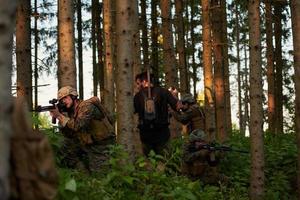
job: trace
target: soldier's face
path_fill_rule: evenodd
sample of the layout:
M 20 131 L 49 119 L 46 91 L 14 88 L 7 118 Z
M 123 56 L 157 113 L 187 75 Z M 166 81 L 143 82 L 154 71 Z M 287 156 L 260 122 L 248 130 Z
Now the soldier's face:
M 63 104 L 64 104 L 67 109 L 71 108 L 73 105 L 73 101 L 71 97 L 72 96 L 67 96 L 62 99 L 61 100 Z

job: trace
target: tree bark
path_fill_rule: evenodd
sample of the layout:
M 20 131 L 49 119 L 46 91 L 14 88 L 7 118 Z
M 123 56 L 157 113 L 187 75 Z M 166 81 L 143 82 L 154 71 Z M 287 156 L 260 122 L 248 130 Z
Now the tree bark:
M 117 88 L 117 110 L 118 114 L 117 119 L 117 139 L 118 143 L 122 144 L 128 152 L 132 154 L 134 148 L 133 139 L 133 134 L 134 130 L 133 123 L 133 80 L 133 75 L 134 55 L 130 52 L 134 52 L 134 43 L 138 33 L 135 23 L 138 21 L 137 16 L 138 16 L 137 12 L 137 1 L 123 0 L 116 0 L 116 37 L 117 47 L 117 79 L 116 84 Z
M 178 79 L 177 74 L 176 63 L 174 47 L 172 30 L 171 9 L 171 4 L 170 0 L 161 0 L 160 3 L 161 9 L 162 25 L 163 45 L 163 61 L 165 77 L 165 84 L 167 88 L 172 87 L 178 87 Z
M 196 53 L 195 46 L 195 40 L 194 31 L 195 25 L 194 16 L 195 12 L 194 9 L 195 5 L 194 4 L 194 0 L 191 0 L 191 5 L 190 3 L 191 9 L 191 18 L 190 23 L 191 45 L 191 49 L 192 65 L 191 63 L 192 68 L 192 72 L 193 88 L 193 93 L 194 97 L 197 97 L 197 92 L 196 88 L 198 79 L 197 76 L 197 66 L 195 58 L 195 51 Z
M 235 20 L 236 36 L 236 43 L 237 61 L 237 70 L 238 74 L 237 74 L 238 92 L 238 109 L 239 125 L 240 133 L 245 136 L 245 129 L 243 129 L 243 120 L 244 120 L 242 108 L 242 103 L 241 84 L 241 69 L 240 50 L 240 20 L 239 5 L 237 0 L 235 2 L 235 14 L 236 22 Z
M 273 30 L 272 25 L 273 21 L 272 12 L 271 0 L 265 0 L 266 18 L 266 43 L 267 47 L 266 51 L 267 63 L 267 72 L 268 92 L 268 127 L 269 131 L 273 134 L 275 133 L 275 104 L 275 89 L 274 68 L 274 61 L 273 50 L 274 52 L 273 45 Z
M 213 82 L 213 77 L 212 54 L 211 34 L 210 17 L 210 0 L 202 0 L 202 20 L 203 48 L 203 59 L 204 77 L 205 99 L 205 111 L 206 121 L 205 119 L 206 125 L 206 132 L 210 134 L 210 141 L 213 141 L 215 138 L 215 128 L 216 130 L 215 116 L 214 98 L 213 97 L 214 93 Z
M 79 97 L 80 99 L 84 99 L 84 90 L 83 73 L 83 67 L 82 46 L 82 19 L 81 4 L 81 0 L 77 0 L 77 32 L 78 36 L 77 40 L 78 47 L 77 45 L 78 57 L 78 70 L 79 76 L 78 74 L 79 80 Z
M 113 58 L 114 53 L 113 38 L 113 26 L 115 22 L 112 12 L 113 12 L 111 0 L 103 0 L 104 12 L 104 33 L 105 47 L 105 51 L 104 82 L 104 104 L 108 110 L 112 113 L 115 112 L 115 97 L 114 92 L 115 94 L 114 82 L 114 78 L 115 62 Z
M 159 32 L 157 20 L 157 8 L 158 0 L 152 0 L 151 3 L 151 24 L 152 22 L 151 31 L 151 42 L 152 40 L 151 47 L 151 51 L 152 49 L 151 56 L 151 66 L 154 77 L 154 84 L 156 84 L 156 86 L 159 82 L 159 70 L 158 53 L 159 49 L 158 44 L 158 36 Z
M 92 54 L 93 72 L 93 95 L 96 96 L 98 95 L 98 82 L 99 78 L 98 77 L 99 73 L 97 63 L 97 48 L 96 31 L 96 17 L 97 13 L 96 2 L 98 0 L 92 0 L 91 11 L 91 16 L 92 24 L 91 31 L 92 49 Z
M 58 3 L 58 43 L 59 51 L 58 49 L 59 54 L 58 75 L 58 87 L 60 88 L 64 86 L 70 86 L 77 89 L 76 80 L 76 73 L 75 54 L 74 31 L 74 12 L 73 8 L 74 6 L 72 0 L 59 0 Z
M 183 93 L 189 93 L 188 71 L 187 68 L 186 60 L 185 45 L 184 31 L 183 12 L 183 1 L 181 0 L 176 0 L 175 3 L 176 11 L 176 15 L 177 35 L 178 33 L 177 40 L 177 52 L 179 56 L 179 61 L 178 61 L 180 76 L 180 92 Z
M 227 138 L 226 125 L 227 120 L 225 100 L 225 86 L 224 79 L 225 77 L 223 55 L 222 51 L 223 47 L 222 38 L 222 10 L 218 0 L 213 0 L 211 6 L 212 4 L 212 13 L 211 17 L 212 23 L 213 47 L 214 57 L 214 78 L 215 98 L 216 120 L 216 124 L 217 138 L 220 142 L 224 142 Z
M 283 133 L 283 103 L 282 82 L 283 78 L 282 77 L 283 64 L 282 55 L 282 23 L 281 25 L 282 17 L 282 9 L 283 5 L 279 2 L 276 2 L 274 8 L 275 23 L 274 27 L 275 43 L 275 64 L 276 62 L 275 69 L 276 73 L 275 74 L 275 117 L 276 120 L 275 125 L 275 134 L 278 134 Z
M 296 132 L 297 136 L 298 158 L 297 164 L 298 166 L 297 175 L 298 199 L 300 199 L 300 146 L 300 33 L 300 1 L 298 0 L 291 0 L 290 3 L 291 10 L 292 26 L 293 39 L 293 43 L 294 51 L 293 49 L 294 59 L 295 81 L 295 97 L 296 95 L 295 106 L 296 106 L 295 113 Z
M 250 120 L 250 130 L 251 152 L 251 169 L 250 192 L 250 199 L 255 200 L 263 199 L 264 191 L 264 160 L 263 137 L 263 109 L 262 105 L 263 93 L 262 84 L 261 49 L 260 17 L 260 13 L 259 8 L 260 0 L 250 0 L 248 5 L 249 17 L 249 32 L 250 54 Z
M 32 78 L 31 55 L 31 29 L 30 25 L 31 9 L 30 0 L 21 0 L 18 1 L 16 21 L 16 54 L 17 76 L 17 96 L 25 98 L 28 104 L 29 108 L 32 108 Z
M 222 53 L 223 57 L 224 75 L 224 85 L 225 99 L 225 103 L 226 125 L 226 129 L 227 135 L 230 135 L 232 131 L 231 109 L 230 88 L 229 66 L 228 50 L 227 25 L 227 6 L 226 1 L 219 1 L 221 2 L 222 16 Z
M 101 3 L 97 0 L 96 3 L 96 13 L 95 26 L 96 32 L 97 50 L 97 56 L 98 64 L 97 62 L 98 74 L 98 84 L 100 87 L 100 92 L 99 90 L 101 100 L 103 103 L 103 99 L 104 99 L 102 91 L 104 90 L 104 72 L 103 53 L 103 33 L 101 25 L 101 17 L 103 8 Z
M 147 68 L 148 66 L 149 68 L 149 50 L 148 52 L 149 45 L 148 38 L 147 15 L 146 16 L 147 5 L 146 0 L 140 0 L 141 15 L 140 18 L 140 24 L 142 31 L 142 40 L 143 58 L 143 65 L 146 70 Z
M 12 107 L 11 88 L 11 81 L 12 59 L 13 34 L 14 28 L 16 9 L 16 1 L 8 0 L 0 0 L 0 39 L 0 76 L 1 74 L 0 83 L 0 110 L 1 108 L 0 117 L 0 155 L 0 193 L 1 199 L 6 200 L 9 198 L 9 159 L 10 143 L 9 139 L 11 134 L 12 129 L 11 124 L 11 111 Z

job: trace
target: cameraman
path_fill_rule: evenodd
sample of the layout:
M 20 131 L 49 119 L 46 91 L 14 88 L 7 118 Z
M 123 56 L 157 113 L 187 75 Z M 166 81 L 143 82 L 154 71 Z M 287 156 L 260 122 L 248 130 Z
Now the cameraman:
M 108 158 L 108 145 L 113 144 L 115 140 L 114 128 L 113 126 L 114 122 L 104 107 L 102 106 L 98 97 L 93 97 L 87 100 L 79 100 L 77 92 L 75 89 L 69 86 L 65 86 L 60 89 L 57 96 L 59 103 L 63 105 L 63 112 L 57 108 L 62 106 L 59 106 L 50 112 L 51 116 L 59 120 L 62 132 L 64 136 L 64 142 L 61 151 L 63 157 L 62 160 L 63 164 L 70 168 L 76 168 L 91 171 L 99 170 L 103 164 Z

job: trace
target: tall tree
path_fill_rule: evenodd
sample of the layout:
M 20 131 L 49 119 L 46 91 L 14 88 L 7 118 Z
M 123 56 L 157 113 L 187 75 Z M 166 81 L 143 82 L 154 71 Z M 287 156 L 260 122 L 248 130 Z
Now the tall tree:
M 263 109 L 262 105 L 263 93 L 262 84 L 261 49 L 261 43 L 260 20 L 260 12 L 259 10 L 260 0 L 250 0 L 248 5 L 249 19 L 249 33 L 250 55 L 250 109 L 250 129 L 251 151 L 251 169 L 250 192 L 250 199 L 254 200 L 258 200 L 263 198 L 264 190 L 264 161 L 263 138 Z
M 149 65 L 149 52 L 148 50 L 149 46 L 148 37 L 147 16 L 146 12 L 147 8 L 147 1 L 145 0 L 140 0 L 141 15 L 140 18 L 140 26 L 142 30 L 142 37 L 143 61 L 144 68 L 147 68 Z
M 82 40 L 83 42 L 82 35 L 82 14 L 81 9 L 82 3 L 81 5 L 81 0 L 77 0 L 77 34 L 78 34 L 77 38 L 78 42 L 77 40 L 78 62 L 78 66 L 79 88 L 79 97 L 80 99 L 84 99 L 84 90 L 83 73 L 83 67 L 82 46 Z
M 131 53 L 134 52 L 134 43 L 137 36 L 138 32 L 134 23 L 138 23 L 138 6 L 137 1 L 123 0 L 116 0 L 116 27 L 117 59 L 117 74 L 116 78 L 117 102 L 117 110 L 118 114 L 117 119 L 117 131 L 118 135 L 117 139 L 118 143 L 123 144 L 128 152 L 132 152 L 134 147 L 133 142 L 133 115 L 132 117 L 133 109 L 133 73 L 134 55 Z
M 91 31 L 92 49 L 92 54 L 93 72 L 93 95 L 96 96 L 97 96 L 98 92 L 97 93 L 98 86 L 99 72 L 97 64 L 97 41 L 96 34 L 96 30 L 97 6 L 97 0 L 92 0 L 91 11 L 91 15 L 92 24 Z
M 30 0 L 21 0 L 18 1 L 16 21 L 16 53 L 17 75 L 17 96 L 21 96 L 25 98 L 30 108 L 32 108 L 32 79 L 31 56 L 31 38 L 30 23 L 31 11 Z
M 96 3 L 96 10 L 95 26 L 96 32 L 97 50 L 97 56 L 98 64 L 97 62 L 98 74 L 98 85 L 100 86 L 101 102 L 104 99 L 102 91 L 104 90 L 104 70 L 103 51 L 103 33 L 101 25 L 102 17 L 103 4 L 98 1 L 100 0 L 97 0 Z
M 104 104 L 106 107 L 110 112 L 114 112 L 115 108 L 114 81 L 114 77 L 115 63 L 113 57 L 114 53 L 113 42 L 113 26 L 115 22 L 113 19 L 113 15 L 112 2 L 111 0 L 103 0 L 104 18 L 104 27 L 103 25 L 104 31 L 105 50 L 104 81 Z
M 220 5 L 220 1 L 216 0 L 212 0 L 211 3 L 212 10 L 211 14 L 213 42 L 212 47 L 213 45 L 214 59 L 214 86 L 215 90 L 216 122 L 216 128 L 218 139 L 221 142 L 225 141 L 227 137 L 227 133 L 226 126 L 227 118 L 225 104 L 225 98 L 224 67 L 223 47 L 222 38 L 222 10 Z
M 226 123 L 225 121 L 226 126 L 226 130 L 227 134 L 230 134 L 232 130 L 231 110 L 230 87 L 229 67 L 229 63 L 228 48 L 228 46 L 229 48 L 227 34 L 228 36 L 227 29 L 227 5 L 226 1 L 220 1 L 221 10 L 222 16 L 222 55 L 223 59 L 224 75 L 224 83 L 225 101 L 225 105 Z
M 282 10 L 283 5 L 281 1 L 276 1 L 274 4 L 274 9 L 275 23 L 274 27 L 275 43 L 275 53 L 274 51 L 275 57 L 275 72 L 276 70 L 275 77 L 275 113 L 276 117 L 275 129 L 275 133 L 283 133 L 283 96 L 282 89 L 283 85 L 282 80 L 283 80 L 282 73 L 283 69 L 282 50 L 282 19 L 282 14 L 283 8 Z
M 167 87 L 176 87 L 177 89 L 178 83 L 176 64 L 173 37 L 172 31 L 171 8 L 171 1 L 169 0 L 161 0 L 160 3 L 161 9 L 162 25 L 163 45 L 163 61 L 165 76 L 165 84 Z
M 265 19 L 266 29 L 266 42 L 267 48 L 266 46 L 267 67 L 267 72 L 268 92 L 268 124 L 269 130 L 271 133 L 275 133 L 275 89 L 274 68 L 274 61 L 273 50 L 274 52 L 273 45 L 273 30 L 272 23 L 273 25 L 272 13 L 272 9 L 271 0 L 265 0 L 265 9 L 266 15 Z
M 190 23 L 191 47 L 192 66 L 192 73 L 193 87 L 193 91 L 194 97 L 197 97 L 197 93 L 196 89 L 198 77 L 197 79 L 197 67 L 195 55 L 196 50 L 195 49 L 195 29 L 194 31 L 195 25 L 194 15 L 195 13 L 195 4 L 194 0 L 191 0 L 191 16 Z
M 59 54 L 58 59 L 59 57 L 58 72 L 58 88 L 69 85 L 76 88 L 76 73 L 75 54 L 74 31 L 74 9 L 73 11 L 74 6 L 72 0 L 58 0 L 58 45 L 59 49 L 58 50 Z
M 9 198 L 9 177 L 8 179 L 9 171 L 9 146 L 10 142 L 9 140 L 11 133 L 11 110 L 12 106 L 11 89 L 11 81 L 12 59 L 12 55 L 13 33 L 14 29 L 16 5 L 16 1 L 6 0 L 0 0 L 0 30 L 0 77 L 0 106 L 1 110 L 0 115 L 0 155 L 0 193 L 1 199 L 6 200 Z
M 185 47 L 184 32 L 183 11 L 183 1 L 181 0 L 176 0 L 175 3 L 176 12 L 176 16 L 177 36 L 177 52 L 179 56 L 178 62 L 180 75 L 180 91 L 183 93 L 188 93 L 189 91 L 188 73 L 186 60 Z
M 237 74 L 238 92 L 238 109 L 239 125 L 240 131 L 242 135 L 245 135 L 245 133 L 244 129 L 242 129 L 244 121 L 243 123 L 243 119 L 244 120 L 242 109 L 242 100 L 241 81 L 241 69 L 240 50 L 240 21 L 239 4 L 237 0 L 235 2 L 235 15 L 236 41 L 237 62 L 237 70 L 238 74 Z
M 158 0 L 152 0 L 151 3 L 151 65 L 154 76 L 154 81 L 157 85 L 159 81 L 159 61 L 158 57 L 159 53 L 158 42 L 158 38 L 159 32 L 157 20 L 157 10 Z
M 296 110 L 295 108 L 296 124 L 297 143 L 298 151 L 298 160 L 297 165 L 298 168 L 297 173 L 298 199 L 300 199 L 300 146 L 300 33 L 300 1 L 298 0 L 290 0 L 291 13 L 292 19 L 293 44 L 294 50 L 293 49 L 294 59 L 295 81 L 295 94 L 296 98 L 295 102 Z
M 204 77 L 205 99 L 205 107 L 206 121 L 205 119 L 206 125 L 206 133 L 210 133 L 210 137 L 211 141 L 215 139 L 215 114 L 214 99 L 213 78 L 212 55 L 211 35 L 210 16 L 210 0 L 202 0 L 202 20 L 203 48 L 203 59 Z

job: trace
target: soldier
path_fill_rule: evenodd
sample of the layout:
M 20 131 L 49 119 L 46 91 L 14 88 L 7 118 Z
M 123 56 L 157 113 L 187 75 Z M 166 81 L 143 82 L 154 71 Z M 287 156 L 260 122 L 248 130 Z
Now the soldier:
M 172 115 L 180 122 L 185 125 L 187 125 L 187 130 L 188 134 L 189 134 L 193 131 L 198 129 L 203 130 L 205 130 L 205 118 L 204 111 L 196 102 L 194 98 L 191 94 L 184 94 L 181 99 L 182 104 L 182 108 L 180 112 L 172 112 Z
M 50 111 L 51 116 L 58 119 L 61 127 L 61 130 L 64 136 L 64 142 L 61 151 L 63 155 L 62 161 L 68 168 L 77 168 L 90 171 L 98 170 L 108 158 L 108 145 L 113 144 L 115 140 L 115 137 L 113 125 L 113 119 L 104 108 L 101 104 L 99 98 L 93 97 L 87 100 L 79 100 L 77 92 L 75 89 L 69 86 L 64 86 L 58 92 L 57 99 L 63 104 L 67 112 L 63 114 L 57 109 Z
M 134 103 L 135 113 L 137 113 L 139 117 L 139 123 L 138 127 L 140 132 L 141 142 L 142 142 L 144 155 L 148 155 L 151 149 L 157 154 L 161 154 L 163 150 L 167 146 L 170 136 L 168 113 L 168 105 L 174 110 L 180 109 L 181 104 L 167 89 L 155 86 L 151 83 L 152 81 L 152 76 L 149 74 L 151 82 L 148 78 L 146 71 L 137 76 L 141 82 L 141 87 L 138 93 L 134 97 Z M 151 120 L 147 119 L 147 115 L 146 108 L 148 104 L 146 103 L 148 99 L 150 100 L 149 105 L 151 102 L 151 117 L 153 117 Z M 148 97 L 150 91 L 152 97 Z
M 188 140 L 183 147 L 183 154 L 182 173 L 188 176 L 193 179 L 199 179 L 206 184 L 215 184 L 219 181 L 227 183 L 227 177 L 217 172 L 217 165 L 219 161 L 220 157 L 219 152 L 212 152 L 205 148 L 204 149 L 205 145 L 208 145 L 208 139 L 206 134 L 202 130 L 198 129 L 190 133 Z

